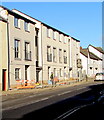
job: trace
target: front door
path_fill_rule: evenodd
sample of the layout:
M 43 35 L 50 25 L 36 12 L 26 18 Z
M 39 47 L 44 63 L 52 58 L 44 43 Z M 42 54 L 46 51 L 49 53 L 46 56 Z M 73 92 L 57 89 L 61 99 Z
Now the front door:
M 6 69 L 3 69 L 2 80 L 2 90 L 5 91 L 6 91 Z

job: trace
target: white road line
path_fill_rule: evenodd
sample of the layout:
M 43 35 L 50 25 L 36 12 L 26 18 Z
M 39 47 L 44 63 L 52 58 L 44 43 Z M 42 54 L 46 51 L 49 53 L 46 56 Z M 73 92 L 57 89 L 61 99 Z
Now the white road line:
M 5 110 L 14 109 L 25 106 L 25 105 L 29 105 L 35 103 L 47 100 L 50 98 L 54 97 L 56 95 L 53 95 L 46 97 L 38 100 L 27 103 L 23 103 L 9 107 L 1 109 L 4 111 Z
M 72 91 L 68 91 L 64 92 L 57 95 L 60 96 L 71 92 Z
M 80 90 L 85 88 L 87 87 L 84 87 L 80 88 L 76 89 L 76 90 Z

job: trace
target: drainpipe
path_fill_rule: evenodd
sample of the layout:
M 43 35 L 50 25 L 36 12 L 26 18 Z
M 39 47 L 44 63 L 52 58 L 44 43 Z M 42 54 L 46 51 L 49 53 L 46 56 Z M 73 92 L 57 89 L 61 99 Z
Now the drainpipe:
M 42 37 L 42 23 L 41 26 L 41 32 L 40 30 L 41 34 L 41 51 L 42 63 L 42 77 L 41 84 L 43 88 L 43 54 L 42 50 L 43 50 Z
M 7 42 L 8 46 L 8 90 L 10 87 L 10 53 L 9 50 L 10 52 L 9 47 L 10 47 L 9 44 L 9 24 L 7 20 L 7 40 L 8 44 Z

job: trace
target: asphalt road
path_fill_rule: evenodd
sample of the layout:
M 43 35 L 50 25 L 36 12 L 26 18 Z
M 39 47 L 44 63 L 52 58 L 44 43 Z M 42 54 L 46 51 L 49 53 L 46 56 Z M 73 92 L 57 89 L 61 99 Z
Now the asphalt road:
M 92 102 L 97 99 L 98 96 L 100 91 L 104 89 L 104 84 L 103 84 L 99 82 L 88 82 L 83 84 L 72 86 L 68 86 L 56 88 L 52 88 L 44 90 L 40 92 L 28 94 L 29 93 L 22 95 L 18 95 L 18 97 L 9 97 L 8 99 L 4 99 L 2 104 L 3 116 L 2 115 L 3 119 L 1 120 L 14 120 L 18 119 L 29 120 L 43 120 L 41 119 L 48 120 L 54 120 L 58 118 L 58 116 L 59 116 L 68 111 L 72 110 L 77 107 L 83 105 L 88 104 Z

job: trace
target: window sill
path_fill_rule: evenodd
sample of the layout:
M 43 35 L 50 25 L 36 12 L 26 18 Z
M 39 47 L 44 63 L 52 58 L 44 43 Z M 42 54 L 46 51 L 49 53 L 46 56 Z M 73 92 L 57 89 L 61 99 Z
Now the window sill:
M 31 61 L 33 60 L 27 59 L 24 60 L 27 61 Z
M 21 58 L 15 58 L 15 60 L 17 60 L 21 61 Z
M 15 27 L 15 28 L 20 30 L 20 28 L 16 26 Z
M 30 33 L 30 31 L 28 30 L 26 30 L 24 31 Z

